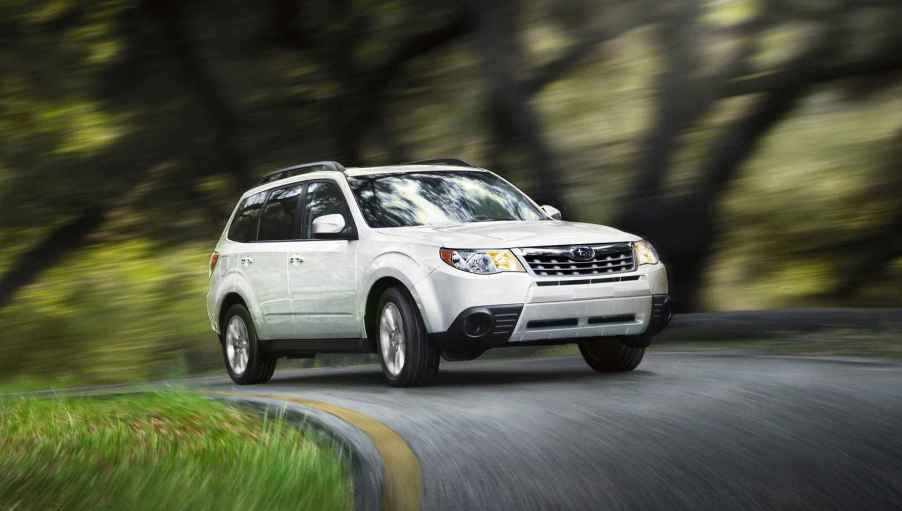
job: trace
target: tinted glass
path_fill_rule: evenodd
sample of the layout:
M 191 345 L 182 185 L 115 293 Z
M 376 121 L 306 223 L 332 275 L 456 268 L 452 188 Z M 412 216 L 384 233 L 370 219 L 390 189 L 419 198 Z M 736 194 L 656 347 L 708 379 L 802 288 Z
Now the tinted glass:
M 494 221 L 527 220 L 542 220 L 547 219 L 521 192 L 496 176 L 485 172 L 444 172 L 397 174 L 393 175 L 350 178 L 355 197 L 370 227 L 393 227 L 423 225 L 442 225 Z
M 314 182 L 308 184 L 306 197 L 305 220 L 305 233 L 312 238 L 312 224 L 313 220 L 320 216 L 332 214 L 341 214 L 345 219 L 346 224 L 345 233 L 349 232 L 352 228 L 351 222 L 347 210 L 347 206 L 338 185 L 333 182 Z
M 229 230 L 228 237 L 231 241 L 243 242 L 256 241 L 258 219 L 261 208 L 266 197 L 265 193 L 261 192 L 252 196 L 248 197 L 239 205 L 238 212 L 233 220 Z
M 261 219 L 259 239 L 269 241 L 290 240 L 299 238 L 296 222 L 299 198 L 303 185 L 298 185 L 287 188 L 279 189 L 272 191 L 263 211 Z

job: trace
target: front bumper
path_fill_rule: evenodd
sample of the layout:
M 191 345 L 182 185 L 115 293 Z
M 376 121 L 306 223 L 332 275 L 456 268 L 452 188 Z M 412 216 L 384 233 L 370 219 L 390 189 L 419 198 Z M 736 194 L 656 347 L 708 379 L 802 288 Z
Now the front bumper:
M 463 272 L 442 263 L 427 275 L 414 284 L 413 292 L 429 333 L 439 333 L 449 331 L 452 324 L 461 313 L 470 308 L 498 304 L 523 304 L 540 316 L 542 310 L 551 310 L 559 304 L 569 304 L 586 301 L 627 300 L 643 298 L 649 301 L 652 296 L 669 294 L 667 272 L 662 264 L 640 266 L 636 271 L 596 277 L 556 278 L 540 277 L 527 273 L 504 273 L 493 275 L 476 275 Z
M 571 343 L 583 338 L 606 336 L 628 336 L 634 339 L 632 345 L 647 346 L 653 336 L 665 328 L 672 316 L 669 295 L 651 295 L 631 298 L 614 298 L 561 302 L 518 304 L 468 308 L 457 317 L 446 332 L 431 334 L 431 338 L 442 350 L 457 353 L 480 353 L 488 348 Z M 475 327 L 474 318 L 485 323 L 482 328 Z

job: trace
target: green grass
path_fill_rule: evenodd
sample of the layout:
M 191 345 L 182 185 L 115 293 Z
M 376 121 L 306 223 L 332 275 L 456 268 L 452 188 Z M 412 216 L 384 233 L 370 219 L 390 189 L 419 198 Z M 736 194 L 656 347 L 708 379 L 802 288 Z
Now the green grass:
M 100 398 L 41 399 L 19 398 L 0 400 L 0 509 L 11 510 L 193 510 L 305 509 L 318 510 L 351 508 L 352 500 L 345 459 L 337 446 L 313 433 L 300 431 L 278 418 L 264 418 L 183 392 L 160 393 Z

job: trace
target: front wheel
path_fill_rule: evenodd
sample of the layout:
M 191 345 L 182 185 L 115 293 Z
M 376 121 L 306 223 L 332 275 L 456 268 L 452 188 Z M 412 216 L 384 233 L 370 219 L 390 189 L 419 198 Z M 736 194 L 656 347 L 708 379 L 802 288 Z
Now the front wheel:
M 425 327 L 416 306 L 406 293 L 397 288 L 389 288 L 383 293 L 378 306 L 379 315 L 377 331 L 377 340 L 383 372 L 389 384 L 400 387 L 424 385 L 430 382 L 438 372 L 440 357 L 439 352 L 428 339 Z
M 248 310 L 242 304 L 236 304 L 229 308 L 223 321 L 222 334 L 223 353 L 227 370 L 232 380 L 239 385 L 244 385 L 268 382 L 273 375 L 276 365 L 276 359 L 265 355 L 260 348 L 255 328 Z
M 604 373 L 617 372 L 626 372 L 635 369 L 641 362 L 644 356 L 645 348 L 626 345 L 621 338 L 614 337 L 600 337 L 579 342 L 579 349 L 586 363 L 595 371 Z

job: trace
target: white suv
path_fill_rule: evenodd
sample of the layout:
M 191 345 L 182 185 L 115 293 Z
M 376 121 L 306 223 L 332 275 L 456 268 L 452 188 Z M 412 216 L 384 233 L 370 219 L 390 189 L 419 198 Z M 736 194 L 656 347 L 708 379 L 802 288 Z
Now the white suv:
M 458 160 L 432 160 L 399 166 L 347 169 L 335 162 L 312 163 L 276 171 L 242 196 L 211 257 L 207 305 L 210 324 L 221 340 L 228 374 L 238 384 L 262 383 L 271 379 L 278 357 L 309 358 L 317 353 L 378 352 L 384 374 L 391 385 L 404 386 L 426 384 L 437 372 L 440 360 L 470 360 L 495 347 L 577 343 L 586 362 L 596 371 L 630 371 L 639 364 L 651 339 L 670 319 L 667 273 L 650 242 L 606 226 L 561 221 L 556 208 L 538 205 L 510 183 L 495 174 Z

